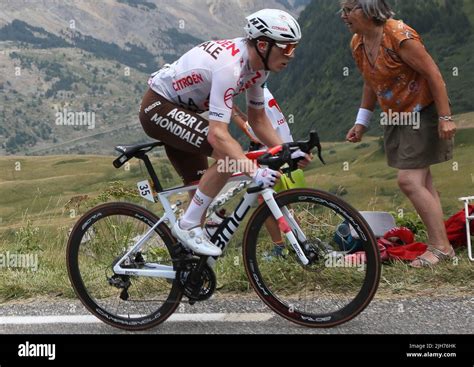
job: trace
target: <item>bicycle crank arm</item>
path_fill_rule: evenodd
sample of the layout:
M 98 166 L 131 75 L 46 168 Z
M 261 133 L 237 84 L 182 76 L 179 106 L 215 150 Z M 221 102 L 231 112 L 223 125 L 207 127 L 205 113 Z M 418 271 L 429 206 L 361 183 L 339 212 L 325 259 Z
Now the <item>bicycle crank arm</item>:
M 309 264 L 309 260 L 308 260 L 299 244 L 297 239 L 294 233 L 292 232 L 290 227 L 282 212 L 278 206 L 274 198 L 273 194 L 274 194 L 273 190 L 267 189 L 262 192 L 262 195 L 267 205 L 272 213 L 274 217 L 277 221 L 280 229 L 285 235 L 291 244 L 298 257 L 303 265 Z

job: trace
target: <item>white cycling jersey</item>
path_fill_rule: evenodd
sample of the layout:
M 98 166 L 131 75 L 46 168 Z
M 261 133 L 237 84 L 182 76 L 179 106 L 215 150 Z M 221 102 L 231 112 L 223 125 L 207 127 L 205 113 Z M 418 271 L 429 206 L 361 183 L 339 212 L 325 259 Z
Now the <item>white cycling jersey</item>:
M 265 111 L 272 124 L 273 127 L 277 133 L 285 143 L 292 142 L 294 141 L 288 123 L 279 106 L 276 100 L 268 88 L 264 86 Z M 251 134 L 256 137 L 251 128 L 250 130 Z
M 276 100 L 268 88 L 264 88 L 265 107 L 266 113 L 270 120 L 274 128 L 278 134 L 285 143 L 292 142 L 294 141 L 287 121 L 280 108 Z
M 269 74 L 263 70 L 257 71 L 252 70 L 249 63 L 249 57 L 245 37 L 231 40 L 209 41 L 195 47 L 185 54 L 178 60 L 172 64 L 165 67 L 151 76 L 148 83 L 151 89 L 171 102 L 197 113 L 201 113 L 209 110 L 209 119 L 229 123 L 231 117 L 234 97 L 246 91 L 247 99 L 247 105 L 255 109 L 264 109 L 264 93 L 262 87 Z

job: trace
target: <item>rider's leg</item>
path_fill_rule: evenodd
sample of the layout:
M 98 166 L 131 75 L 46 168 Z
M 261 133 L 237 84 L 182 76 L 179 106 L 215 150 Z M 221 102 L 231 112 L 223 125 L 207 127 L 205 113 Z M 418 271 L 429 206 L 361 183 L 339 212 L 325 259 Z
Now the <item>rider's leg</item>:
M 204 235 L 201 225 L 201 219 L 204 215 L 208 207 L 213 199 L 219 192 L 223 188 L 231 174 L 218 172 L 216 163 L 209 169 L 208 169 L 201 180 L 199 187 L 194 196 L 190 204 L 182 218 L 173 226 L 172 231 L 173 235 L 180 240 L 182 244 L 190 248 L 196 253 L 211 256 L 221 256 L 222 250 L 207 239 Z
M 201 156 L 211 156 L 213 151 L 212 147 L 207 140 L 207 129 L 209 122 L 205 119 L 193 112 L 168 101 L 163 97 L 151 90 L 145 94 L 140 111 L 140 121 L 145 132 L 151 137 L 166 143 L 169 147 L 173 147 L 177 151 L 182 152 L 177 158 L 184 164 L 195 163 L 197 157 L 202 160 Z M 213 256 L 218 256 L 222 254 L 222 250 L 206 239 L 198 219 L 197 228 L 187 229 L 180 228 L 179 221 L 172 227 L 172 233 L 182 244 L 198 254 Z M 200 207 L 199 219 L 207 208 L 208 204 Z M 188 173 L 188 170 L 182 168 L 181 173 L 183 176 Z M 190 208 L 186 211 L 189 212 Z
M 187 229 L 195 227 L 201 223 L 201 220 L 211 202 L 223 188 L 230 177 L 233 173 L 219 172 L 218 169 L 218 165 L 214 164 L 205 173 L 200 182 L 199 187 L 183 217 L 180 222 L 182 228 Z
M 267 218 L 265 222 L 265 226 L 267 230 L 270 235 L 273 245 L 270 256 L 274 256 L 279 257 L 284 256 L 283 252 L 285 248 L 285 243 L 282 237 L 282 235 L 277 222 L 274 218 L 270 217 L 272 218 Z
M 274 244 L 280 246 L 284 246 L 284 244 L 280 229 L 277 222 L 274 218 L 270 217 L 265 221 L 265 226 Z M 258 200 L 260 205 L 264 201 L 260 195 Z
M 280 229 L 279 228 L 277 221 L 273 218 L 268 218 L 265 222 L 265 226 L 270 235 L 272 242 L 276 245 L 280 246 L 284 246 L 284 245 Z
M 179 175 L 185 185 L 191 185 L 197 183 L 208 169 L 208 156 L 201 154 L 192 154 L 187 153 L 166 144 L 165 149 L 168 158 Z M 188 192 L 190 203 L 197 191 L 193 190 Z

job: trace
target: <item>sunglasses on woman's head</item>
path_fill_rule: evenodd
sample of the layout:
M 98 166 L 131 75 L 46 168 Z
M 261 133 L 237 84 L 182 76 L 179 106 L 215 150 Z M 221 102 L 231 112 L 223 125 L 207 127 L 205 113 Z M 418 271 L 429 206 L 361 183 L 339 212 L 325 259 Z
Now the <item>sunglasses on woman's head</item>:
M 353 8 L 347 7 L 343 7 L 341 10 L 342 13 L 346 16 L 350 15 L 354 11 L 358 9 L 361 9 L 361 6 L 357 5 L 359 6 L 351 7 Z

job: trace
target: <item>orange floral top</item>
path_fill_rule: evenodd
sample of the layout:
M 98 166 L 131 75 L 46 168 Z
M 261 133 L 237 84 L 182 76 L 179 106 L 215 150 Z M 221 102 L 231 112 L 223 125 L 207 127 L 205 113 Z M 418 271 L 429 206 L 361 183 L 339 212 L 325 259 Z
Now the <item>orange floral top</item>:
M 434 102 L 427 80 L 405 63 L 399 55 L 400 46 L 405 41 L 411 39 L 422 43 L 422 39 L 415 30 L 398 20 L 390 19 L 385 23 L 383 37 L 375 65 L 371 64 L 366 54 L 362 36 L 357 34 L 353 36 L 351 44 L 352 53 L 356 63 L 361 72 L 366 83 L 370 86 L 376 94 L 380 105 L 384 112 L 418 112 Z

